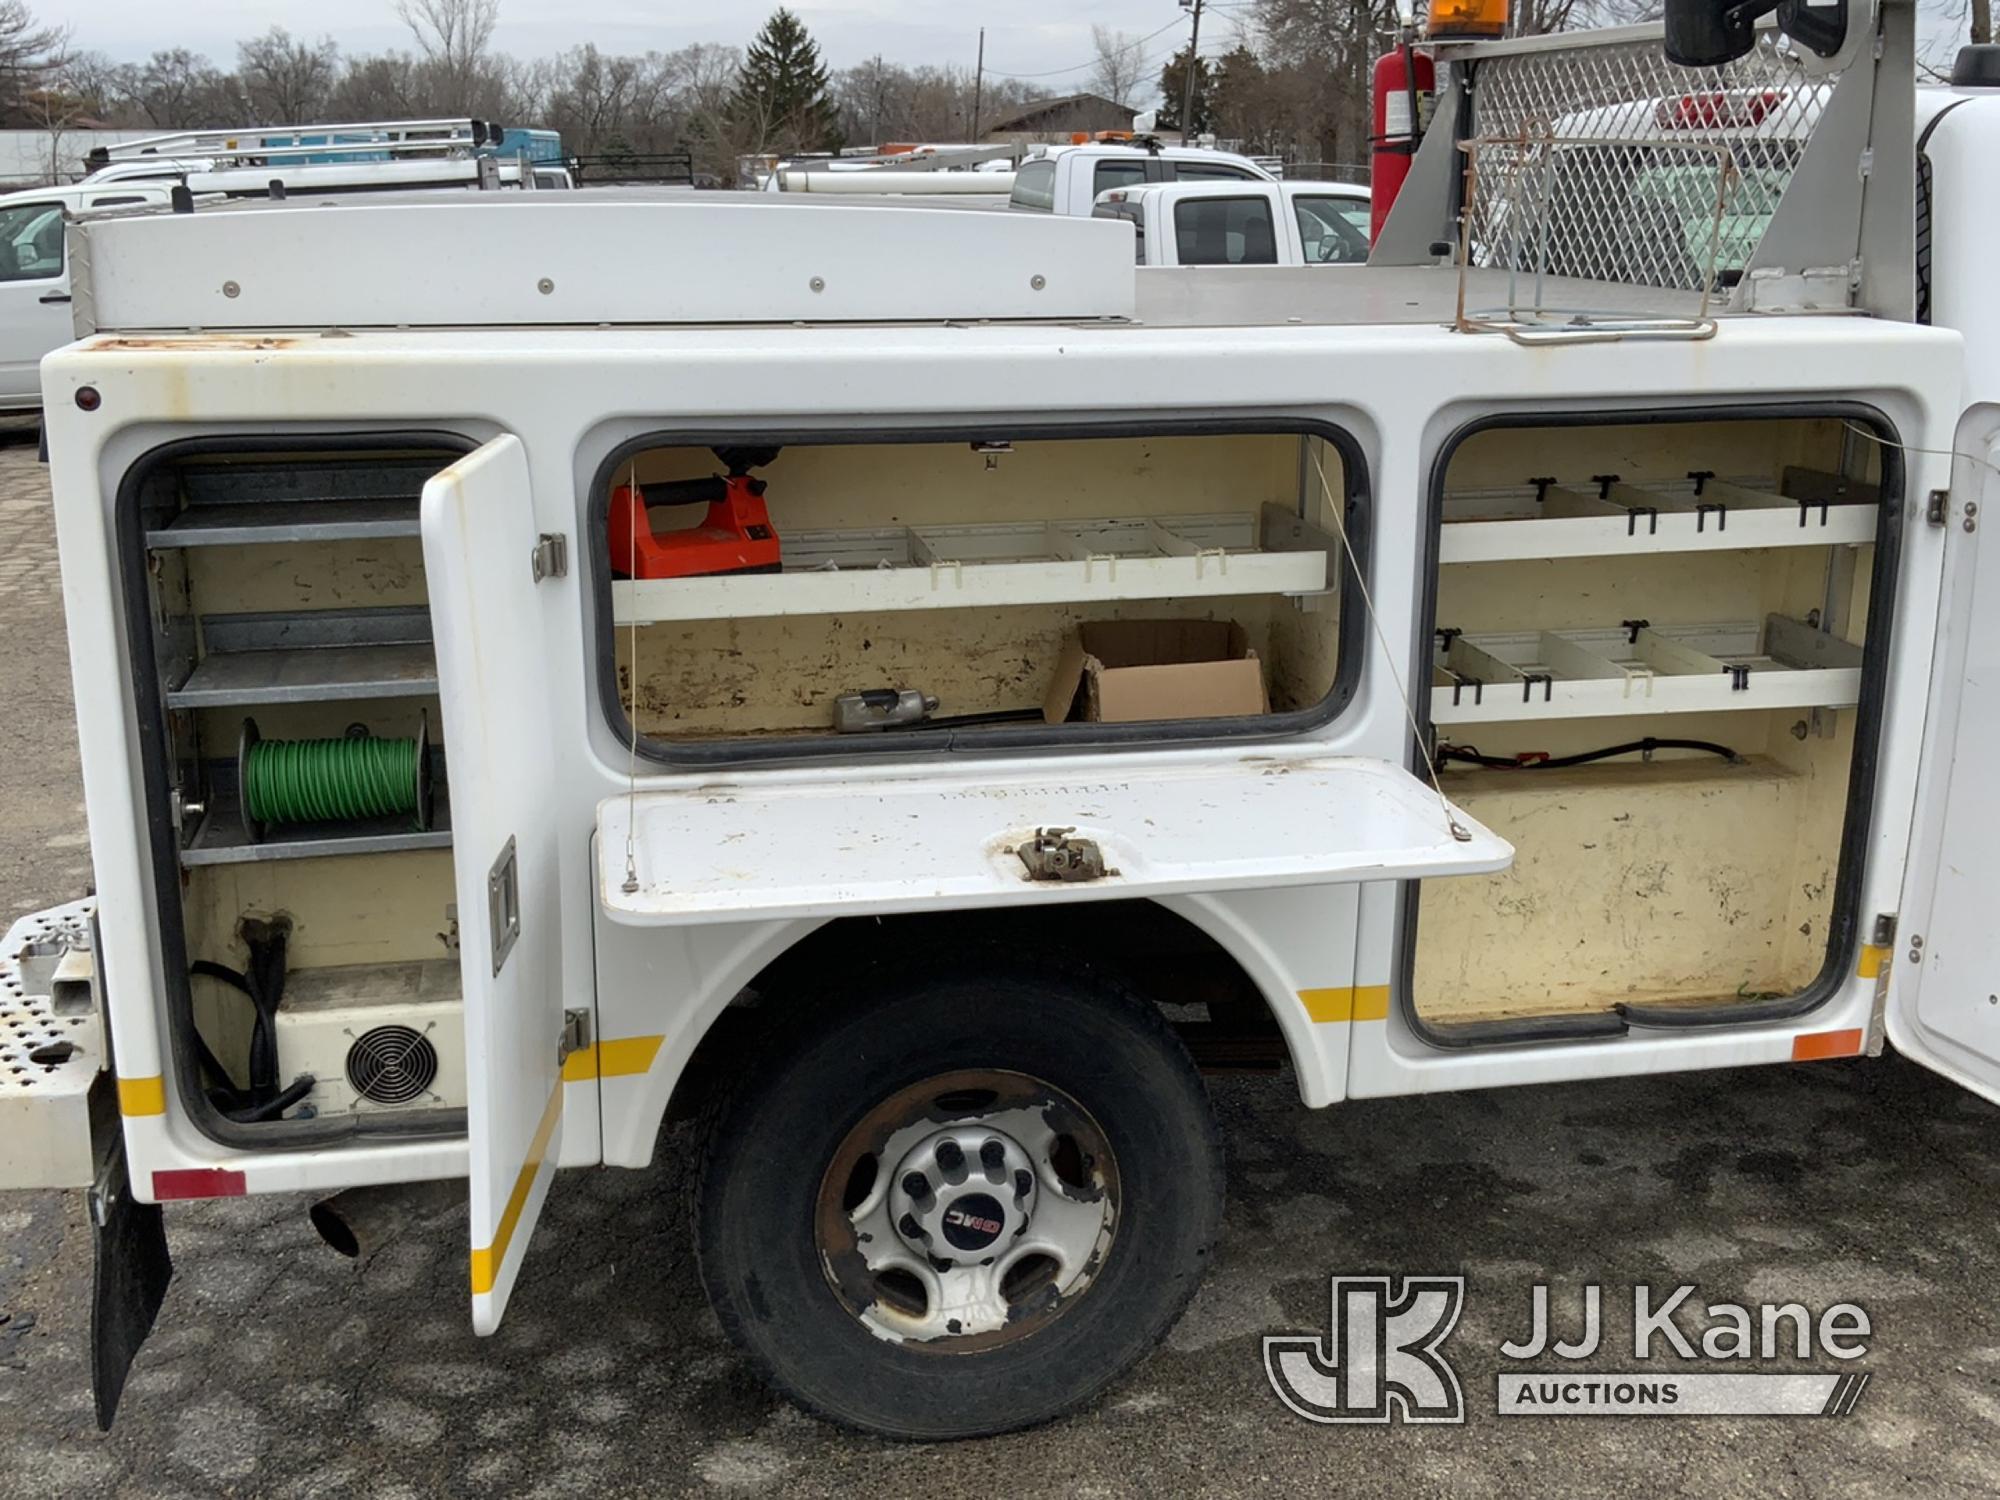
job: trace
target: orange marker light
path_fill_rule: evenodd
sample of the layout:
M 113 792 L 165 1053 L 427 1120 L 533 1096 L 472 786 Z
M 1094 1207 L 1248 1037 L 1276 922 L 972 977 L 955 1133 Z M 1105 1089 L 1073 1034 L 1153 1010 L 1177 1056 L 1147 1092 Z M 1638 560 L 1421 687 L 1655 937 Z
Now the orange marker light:
M 1431 39 L 1452 38 L 1496 38 L 1505 35 L 1508 18 L 1508 0 L 1430 0 L 1427 34 Z

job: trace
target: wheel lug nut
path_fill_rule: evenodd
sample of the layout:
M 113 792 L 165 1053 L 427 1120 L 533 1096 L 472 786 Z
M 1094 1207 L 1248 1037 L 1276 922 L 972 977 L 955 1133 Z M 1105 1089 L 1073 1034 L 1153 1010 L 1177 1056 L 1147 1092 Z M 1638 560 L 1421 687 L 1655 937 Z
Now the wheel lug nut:
M 981 1162 L 986 1168 L 996 1170 L 1004 1165 L 1005 1149 L 999 1140 L 989 1140 L 982 1145 L 980 1152 Z
M 920 1172 L 913 1171 L 904 1178 L 902 1184 L 905 1194 L 911 1198 L 919 1200 L 930 1196 L 931 1188 L 928 1179 Z
M 917 1240 L 926 1238 L 916 1219 L 912 1215 L 906 1214 L 899 1220 L 897 1228 L 908 1239 Z
M 947 1172 L 953 1172 L 962 1167 L 964 1162 L 964 1154 L 962 1149 L 955 1141 L 947 1140 L 937 1145 L 936 1158 L 940 1168 Z
M 1030 1172 L 1025 1169 L 1017 1169 L 1014 1175 L 1014 1188 L 1018 1199 L 1025 1199 L 1033 1187 L 1033 1178 Z

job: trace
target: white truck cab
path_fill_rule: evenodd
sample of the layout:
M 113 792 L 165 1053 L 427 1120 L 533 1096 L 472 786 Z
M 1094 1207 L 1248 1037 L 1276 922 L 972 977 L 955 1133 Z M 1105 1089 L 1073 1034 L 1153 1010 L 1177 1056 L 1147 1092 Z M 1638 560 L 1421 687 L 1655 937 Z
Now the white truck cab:
M 1087 1404 L 1164 1337 L 1199 1283 L 1217 1235 L 1223 1173 L 1203 1067 L 1280 1069 L 1303 1103 L 1904 1053 L 2000 1100 L 1993 1002 L 2000 806 L 1987 793 L 2000 649 L 1985 535 L 2000 503 L 2000 384 L 1980 317 L 1991 307 L 1985 99 L 1951 111 L 1932 134 L 1931 327 L 1915 319 L 1909 6 L 1889 0 L 1815 63 L 1775 47 L 1721 60 L 1722 87 L 1827 88 L 1826 110 L 1733 287 L 1442 264 L 1432 245 L 1462 207 L 1527 232 L 1544 202 L 1457 175 L 1461 141 L 1539 150 L 1508 112 L 1557 119 L 1565 77 L 1620 77 L 1635 100 L 1678 93 L 1656 28 L 1465 46 L 1448 56 L 1440 113 L 1366 267 L 1315 278 L 1214 266 L 1137 271 L 1127 228 L 1102 219 L 621 193 L 230 202 L 72 224 L 83 334 L 42 368 L 96 898 L 19 921 L 0 950 L 8 1025 L 0 1183 L 89 1187 L 99 1292 L 90 1351 L 105 1424 L 171 1276 L 161 1206 L 196 1198 L 308 1192 L 337 1243 L 413 1184 L 466 1197 L 468 1314 L 481 1335 L 537 1293 L 519 1278 L 557 1170 L 645 1167 L 667 1119 L 699 1119 L 698 1269 L 722 1325 L 782 1392 L 839 1423 L 909 1439 L 1008 1431 Z M 1271 1377 L 1309 1412 L 1324 1369 L 1266 1346 Z
M 1369 189 L 1351 184 L 1289 180 L 1282 182 L 1191 182 L 1112 189 L 1098 195 L 1093 216 L 1124 221 L 1134 226 L 1136 263 L 1154 267 L 1207 265 L 1361 265 L 1368 260 Z
M 1017 167 L 1008 205 L 1016 210 L 1082 217 L 1091 215 L 1098 195 L 1110 189 L 1152 183 L 1211 181 L 1236 182 L 1269 182 L 1277 180 L 1271 172 L 1248 157 L 1206 148 L 1147 145 L 1084 144 L 1033 148 Z

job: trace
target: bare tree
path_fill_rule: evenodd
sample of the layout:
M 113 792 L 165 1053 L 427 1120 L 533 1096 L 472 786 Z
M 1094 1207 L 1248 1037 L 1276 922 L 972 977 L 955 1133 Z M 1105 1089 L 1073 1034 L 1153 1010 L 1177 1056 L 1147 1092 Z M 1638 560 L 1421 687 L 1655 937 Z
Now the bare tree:
M 484 99 L 490 113 L 499 85 L 498 71 L 489 65 L 488 48 L 498 20 L 499 0 L 397 0 L 396 11 L 412 34 L 433 81 L 436 105 L 454 114 L 472 114 Z
M 59 63 L 66 39 L 63 29 L 42 25 L 23 0 L 0 0 L 0 117 L 18 115 L 28 94 L 44 86 L 48 76 Z
M 485 54 L 498 21 L 498 0 L 397 0 L 396 12 L 410 30 L 424 59 L 464 71 Z
M 238 45 L 238 71 L 242 90 L 254 116 L 266 123 L 305 123 L 326 113 L 339 72 L 339 48 L 329 36 L 314 44 L 293 37 L 282 27 L 274 26 L 262 36 Z
M 1122 106 L 1128 104 L 1139 85 L 1144 71 L 1142 42 L 1121 31 L 1113 31 L 1101 24 L 1092 26 L 1092 37 L 1097 56 L 1090 78 L 1091 90 Z
M 183 48 L 156 51 L 146 62 L 130 69 L 122 78 L 128 105 L 148 124 L 164 131 L 233 124 L 245 112 L 235 78 L 218 71 L 207 57 Z

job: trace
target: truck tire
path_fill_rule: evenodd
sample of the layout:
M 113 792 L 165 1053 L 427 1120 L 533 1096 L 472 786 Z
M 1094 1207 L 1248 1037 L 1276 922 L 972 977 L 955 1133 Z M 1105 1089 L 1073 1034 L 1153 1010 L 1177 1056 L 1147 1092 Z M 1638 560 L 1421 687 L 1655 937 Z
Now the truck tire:
M 1153 1005 L 1096 976 L 1003 962 L 941 973 L 879 976 L 856 994 L 783 1009 L 785 1034 L 717 1113 L 694 1188 L 700 1274 L 721 1324 L 778 1389 L 809 1410 L 850 1428 L 901 1439 L 939 1440 L 998 1433 L 1045 1421 L 1090 1400 L 1153 1349 L 1198 1287 L 1220 1224 L 1223 1176 L 1220 1140 L 1202 1083 L 1186 1051 Z

